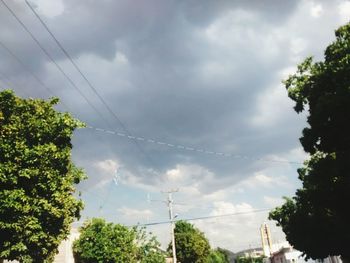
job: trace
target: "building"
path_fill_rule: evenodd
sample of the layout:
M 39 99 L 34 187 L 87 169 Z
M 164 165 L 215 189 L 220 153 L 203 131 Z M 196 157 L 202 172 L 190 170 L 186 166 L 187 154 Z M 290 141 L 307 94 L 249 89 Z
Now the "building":
M 265 257 L 264 262 L 267 263 L 326 263 L 342 263 L 342 262 L 339 256 L 330 256 L 324 259 L 318 260 L 310 260 L 306 261 L 301 252 L 295 249 L 286 241 L 275 243 L 272 240 L 269 226 L 265 223 L 260 226 L 260 233 L 262 245 L 262 249 Z
M 342 262 L 339 256 L 330 256 L 324 259 L 316 260 L 311 260 L 313 259 L 306 260 L 305 258 L 300 251 L 294 249 L 294 248 L 290 246 L 288 247 L 284 247 L 282 248 L 278 251 L 273 253 L 269 259 L 268 261 L 271 263 L 342 263 Z
M 58 249 L 58 254 L 56 255 L 53 263 L 74 263 L 74 260 L 72 246 L 74 241 L 79 238 L 80 233 L 79 233 L 77 229 L 72 228 L 71 231 L 71 232 L 67 239 L 63 241 L 60 245 Z
M 260 229 L 260 233 L 262 245 L 262 250 L 263 248 L 264 254 L 267 258 L 268 257 L 271 255 L 272 251 L 272 244 L 271 233 L 269 227 L 266 223 L 265 223 L 261 225 Z
M 243 250 L 236 253 L 235 254 L 235 258 L 242 257 L 257 258 L 262 257 L 264 256 L 264 252 L 262 248 L 251 248 L 249 249 Z
M 302 256 L 302 254 L 301 252 L 294 249 L 290 246 L 288 247 L 284 247 L 282 248 L 278 251 L 273 253 L 270 258 L 270 262 L 273 263 L 302 263 L 306 262 Z
M 317 260 L 318 262 L 327 263 L 342 263 L 342 261 L 340 257 L 341 256 L 330 256 L 322 260 Z
M 261 225 L 260 229 L 260 233 L 262 245 L 262 247 L 264 254 L 265 257 L 269 257 L 274 253 L 278 251 L 283 248 L 289 248 L 290 246 L 290 244 L 286 241 L 274 243 L 272 239 L 270 230 L 269 226 L 265 223 Z

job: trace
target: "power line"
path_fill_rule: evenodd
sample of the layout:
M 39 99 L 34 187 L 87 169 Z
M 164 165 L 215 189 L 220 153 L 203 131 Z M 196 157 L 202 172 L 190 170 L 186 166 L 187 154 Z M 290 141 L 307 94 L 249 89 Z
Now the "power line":
M 55 36 L 51 30 L 50 30 L 46 24 L 37 13 L 27 0 L 25 0 L 25 2 L 30 9 L 43 26 L 50 35 L 61 50 L 69 60 L 82 77 L 83 78 L 94 93 L 100 100 L 106 108 L 115 118 L 123 129 L 123 130 L 127 131 L 126 127 L 125 126 L 119 118 L 112 110 L 103 98 L 97 91 L 95 87 L 92 84 L 74 61 L 70 55 Z
M 117 115 L 111 108 L 105 100 L 99 93 L 92 83 L 82 71 L 72 58 L 68 52 L 63 46 L 46 24 L 30 4 L 27 0 L 25 0 L 25 2 L 30 9 L 43 26 L 53 39 L 58 46 L 68 59 L 81 76 L 83 78 L 90 88 L 99 99 L 105 107 L 110 114 L 114 117 L 125 132 L 126 133 L 130 136 L 132 136 L 131 132 L 130 132 L 126 126 Z M 153 161 L 141 147 L 136 140 L 134 142 L 138 149 L 146 158 L 154 167 Z
M 150 158 L 143 150 L 137 141 L 143 141 L 160 145 L 164 145 L 171 148 L 189 151 L 193 151 L 201 153 L 215 155 L 220 156 L 254 160 L 261 161 L 280 163 L 301 164 L 300 162 L 295 162 L 279 160 L 274 160 L 258 158 L 254 158 L 243 155 L 231 154 L 206 150 L 202 149 L 168 143 L 160 141 L 149 139 L 142 137 L 138 137 L 132 136 L 130 132 L 113 111 L 80 69 L 66 50 L 54 35 L 44 22 L 30 5 L 27 0 L 25 0 L 26 3 L 48 32 L 52 37 L 56 43 L 69 60 L 103 104 L 106 108 L 114 117 L 126 133 L 122 133 L 103 129 L 99 128 L 95 128 L 91 126 L 88 127 L 96 130 L 108 133 L 115 134 L 122 137 L 126 137 L 133 140 L 136 145 L 140 151 L 142 153 L 146 156 L 149 162 L 154 166 Z M 45 54 L 55 65 L 58 69 L 70 83 L 105 122 L 110 126 L 108 121 L 104 117 L 75 84 L 72 80 L 63 70 L 57 63 L 53 58 L 41 44 L 37 38 L 33 34 L 6 3 L 4 0 L 0 0 L 4 5 L 30 36 Z
M 4 87 L 7 86 L 7 88 L 8 88 L 20 90 L 20 89 L 18 89 L 17 85 L 12 81 L 11 80 L 4 72 L 0 71 L 0 80 L 3 82 L 4 86 Z M 21 89 L 21 92 L 23 92 L 24 95 L 29 97 L 28 93 L 25 90 Z M 5 89 L 6 89 L 6 88 L 3 88 Z
M 41 86 L 47 90 L 47 92 L 53 96 L 57 96 L 53 93 L 55 92 L 50 88 L 33 72 L 17 55 L 0 40 L 0 46 L 15 60 L 21 65 L 23 69 L 29 73 Z M 60 101 L 61 104 L 68 110 L 69 110 L 69 107 L 62 101 Z
M 168 221 L 154 222 L 152 223 L 138 224 L 135 226 L 150 226 L 157 225 L 168 224 L 173 222 L 182 221 L 188 221 L 205 220 L 215 218 L 229 217 L 234 216 L 251 214 L 264 212 L 272 210 L 274 208 L 264 208 L 266 209 L 261 209 L 253 210 L 245 212 L 239 212 L 227 214 L 225 214 L 210 216 L 196 217 L 184 219 L 179 219 Z
M 99 210 L 104 209 L 105 206 L 108 205 L 112 208 L 115 208 L 115 205 L 113 204 L 106 198 L 109 194 L 108 192 L 105 196 L 103 196 L 99 194 L 95 192 L 97 191 L 92 192 L 90 188 L 91 187 L 86 187 L 82 189 L 76 189 L 77 194 L 78 193 L 80 192 L 82 196 L 89 195 L 95 198 L 95 199 L 98 198 L 102 203 L 103 201 L 103 205 L 100 205 L 98 208 Z M 113 186 L 112 184 L 111 188 Z
M 85 100 L 94 110 L 99 116 L 103 120 L 104 120 L 109 127 L 111 126 L 107 120 L 93 104 L 84 94 L 77 86 L 74 82 L 64 71 L 55 60 L 49 53 L 42 45 L 40 42 L 33 34 L 17 15 L 15 13 L 6 3 L 4 0 L 1 0 L 2 3 L 22 27 L 30 36 L 37 45 L 44 53 L 55 66 L 72 86 Z
M 0 40 L 0 46 L 13 58 L 28 72 L 29 72 L 36 81 L 42 86 L 52 95 L 54 95 L 53 91 L 44 84 L 36 75 L 33 71 L 31 71 L 19 57 Z
M 3 83 L 4 85 L 8 85 L 11 89 L 11 86 L 16 87 L 13 85 L 12 84 L 9 78 L 1 71 L 0 72 L 0 79 Z
M 301 162 L 269 159 L 249 157 L 250 156 L 236 154 L 226 153 L 208 150 L 201 148 L 192 147 L 183 145 L 170 143 L 149 138 L 144 137 L 132 136 L 121 132 L 110 130 L 99 128 L 88 125 L 86 128 L 99 132 L 102 132 L 108 134 L 114 135 L 135 141 L 144 142 L 166 147 L 170 148 L 174 150 L 179 150 L 193 152 L 201 153 L 202 154 L 213 155 L 221 157 L 226 157 L 238 159 L 243 159 L 257 161 L 277 163 L 284 163 L 301 165 Z

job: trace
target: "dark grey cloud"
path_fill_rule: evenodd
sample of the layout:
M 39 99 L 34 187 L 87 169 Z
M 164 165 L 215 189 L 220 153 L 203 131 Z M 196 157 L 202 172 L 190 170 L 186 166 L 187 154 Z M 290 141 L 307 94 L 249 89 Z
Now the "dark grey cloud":
M 191 35 L 191 29 L 206 27 L 223 14 L 238 9 L 247 10 L 259 16 L 265 21 L 272 21 L 282 23 L 287 19 L 297 5 L 298 1 L 289 1 L 285 3 L 275 0 L 260 2 L 262 1 L 163 1 L 157 0 L 136 2 L 124 1 L 64 1 L 65 13 L 49 22 L 54 30 L 73 54 L 80 54 L 84 52 L 94 52 L 105 57 L 113 58 L 119 42 L 127 41 L 127 47 L 132 47 L 132 54 L 144 51 L 157 60 L 164 55 L 182 55 L 185 51 L 180 43 L 186 43 Z M 166 49 L 171 49 L 177 45 L 181 52 L 163 52 L 158 48 L 161 46 Z M 152 45 L 153 49 L 144 49 L 142 44 L 146 46 Z M 135 62 L 139 63 L 144 62 L 144 58 Z M 152 53 L 156 48 L 157 54 Z
M 281 97 L 282 102 L 265 99 L 272 115 L 263 115 L 261 96 L 282 88 L 280 71 L 296 64 L 301 58 L 314 52 L 317 43 L 326 43 L 332 34 L 319 31 L 321 22 L 331 31 L 339 23 L 331 15 L 324 21 L 314 21 L 299 10 L 301 6 L 306 5 L 304 1 L 142 1 L 79 1 L 64 1 L 64 13 L 52 18 L 43 16 L 48 25 L 132 134 L 162 141 L 221 152 L 235 153 L 253 158 L 266 158 L 272 154 L 280 156 L 299 146 L 298 140 L 305 118 L 296 116 L 284 93 Z M 93 185 L 98 181 L 99 176 L 94 164 L 98 160 L 117 159 L 146 184 L 154 184 L 168 170 L 181 163 L 202 165 L 218 177 L 216 185 L 202 186 L 208 192 L 234 184 L 256 171 L 276 164 L 265 162 L 256 162 L 251 159 L 234 159 L 170 149 L 163 146 L 140 142 L 143 154 L 134 143 L 123 138 L 90 130 L 77 131 L 74 141 L 74 157 L 78 164 L 85 167 L 90 176 L 89 182 Z M 16 1 L 9 4 L 77 85 L 112 125 L 105 123 L 60 74 L 6 10 L 0 4 L 0 39 L 16 53 L 62 100 L 77 117 L 94 126 L 123 132 L 122 128 L 84 82 L 30 12 L 23 2 Z M 16 89 L 20 94 L 47 98 L 49 94 L 0 48 L 0 70 L 21 86 Z M 255 123 L 254 118 L 262 113 L 261 122 Z M 319 44 L 316 49 L 319 55 L 323 47 Z M 298 47 L 304 41 L 306 46 Z M 293 52 L 293 48 L 302 50 Z M 294 43 L 298 37 L 301 41 Z

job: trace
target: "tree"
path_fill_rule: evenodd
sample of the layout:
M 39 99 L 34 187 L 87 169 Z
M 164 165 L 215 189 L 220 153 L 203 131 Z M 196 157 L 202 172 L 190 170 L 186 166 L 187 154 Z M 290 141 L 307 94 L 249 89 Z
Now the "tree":
M 257 257 L 247 256 L 249 257 L 243 256 L 238 256 L 240 257 L 235 258 L 235 262 L 238 263 L 262 263 L 264 262 L 264 258 L 263 256 Z
M 147 233 L 145 228 L 144 227 L 140 228 L 137 227 L 133 229 L 136 233 L 136 243 L 138 248 L 137 257 L 138 261 L 141 263 L 165 263 L 165 252 L 160 250 L 160 244 L 154 235 L 150 232 Z
M 285 82 L 289 97 L 296 102 L 294 109 L 297 113 L 308 111 L 308 127 L 304 128 L 300 141 L 305 151 L 310 154 L 310 159 L 304 163 L 303 167 L 298 170 L 299 178 L 302 182 L 302 188 L 297 190 L 294 198 L 286 198 L 285 204 L 270 213 L 270 219 L 276 220 L 285 233 L 289 242 L 297 249 L 301 251 L 309 258 L 324 258 L 330 255 L 341 255 L 346 262 L 350 257 L 349 245 L 350 241 L 350 211 L 348 205 L 350 198 L 350 62 L 350 24 L 341 27 L 335 32 L 336 40 L 327 47 L 324 54 L 324 61 L 314 63 L 312 58 L 308 58 L 298 66 L 297 73 L 289 77 Z
M 216 248 L 218 249 L 211 250 L 211 251 L 208 258 L 207 263 L 230 263 L 228 255 L 226 251 L 220 248 Z
M 144 228 L 128 228 L 120 224 L 107 223 L 104 219 L 94 218 L 94 219 L 86 221 L 80 229 L 81 236 L 73 243 L 73 251 L 76 263 L 122 263 L 127 262 L 134 263 L 138 262 L 143 263 L 165 263 L 165 255 L 160 251 L 159 244 L 155 237 L 146 232 Z
M 73 252 L 75 256 L 75 261 L 78 263 L 93 263 L 98 262 L 103 263 L 126 262 L 136 262 L 136 246 L 134 243 L 136 233 L 126 227 L 119 224 L 108 223 L 103 219 L 94 218 L 90 221 L 86 221 L 80 229 L 81 236 L 73 243 Z
M 67 113 L 56 112 L 53 107 L 59 99 L 53 99 L 46 101 L 39 99 L 22 99 L 18 97 L 10 90 L 0 91 L 0 258 L 25 262 L 51 262 L 61 241 L 68 236 L 71 223 L 78 217 L 83 206 L 82 202 L 73 195 L 75 191 L 74 185 L 84 178 L 84 173 L 79 169 L 75 167 L 71 160 L 71 136 L 75 129 L 84 125 L 80 122 L 74 119 Z
M 207 262 L 208 257 L 210 253 L 210 246 L 208 241 L 202 232 L 201 232 L 191 224 L 187 222 L 183 221 L 177 221 L 175 225 L 175 235 L 176 255 L 178 260 L 182 263 L 202 263 Z M 171 245 L 169 245 L 168 251 L 171 252 Z

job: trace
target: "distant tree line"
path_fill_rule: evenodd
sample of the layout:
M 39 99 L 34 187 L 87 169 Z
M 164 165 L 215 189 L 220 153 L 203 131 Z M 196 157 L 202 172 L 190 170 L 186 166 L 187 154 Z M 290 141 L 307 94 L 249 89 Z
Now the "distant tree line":
M 138 262 L 143 263 L 164 263 L 166 257 L 171 257 L 172 253 L 170 244 L 167 251 L 162 251 L 159 243 L 151 233 L 147 233 L 144 228 L 129 228 L 120 224 L 109 223 L 102 219 L 95 218 L 86 221 L 80 229 L 81 236 L 73 243 L 73 250 L 76 263 L 92 263 L 96 262 L 107 263 L 118 263 L 127 262 L 134 263 Z M 211 249 L 208 240 L 202 232 L 189 223 L 184 221 L 176 221 L 175 231 L 176 253 L 178 261 L 182 263 L 229 263 L 228 254 L 221 248 Z

